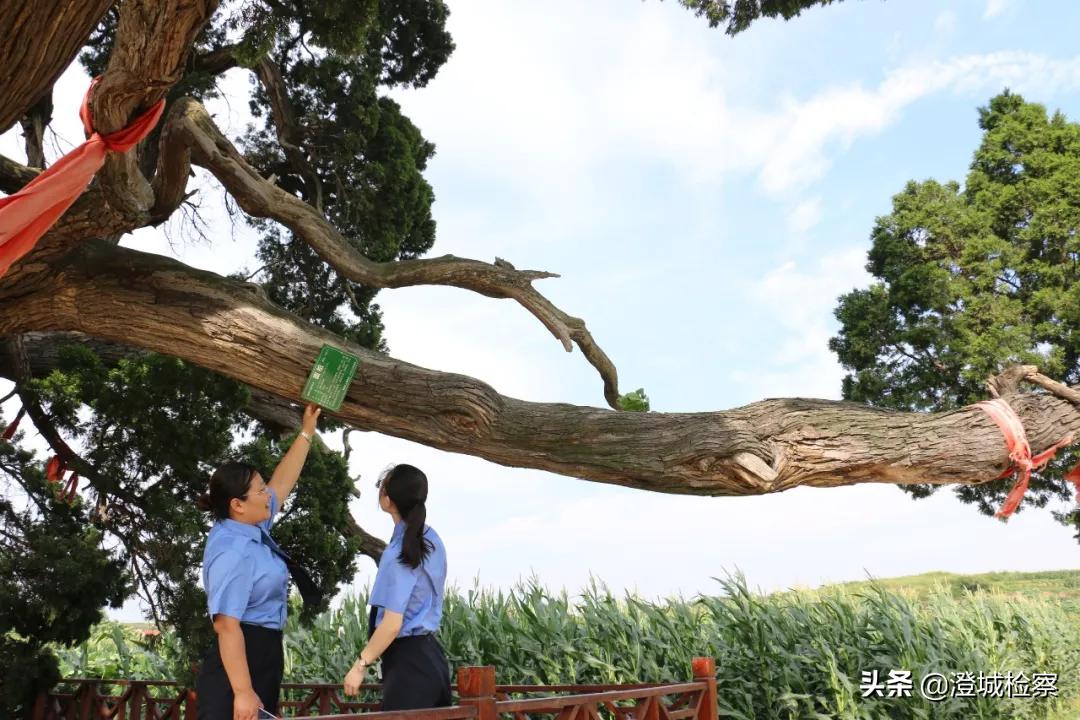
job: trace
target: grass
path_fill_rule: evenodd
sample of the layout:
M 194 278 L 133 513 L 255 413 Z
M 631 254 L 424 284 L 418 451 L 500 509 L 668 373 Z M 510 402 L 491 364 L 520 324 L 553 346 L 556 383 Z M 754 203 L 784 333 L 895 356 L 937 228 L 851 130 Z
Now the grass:
M 1053 714 L 1048 716 L 1047 720 L 1077 720 L 1080 716 L 1080 698 L 1074 698 L 1073 701 L 1066 706 L 1059 709 Z
M 1076 720 L 1080 715 L 1080 613 L 1080 571 L 997 573 L 967 576 L 938 573 L 761 595 L 749 590 L 740 578 L 721 581 L 714 595 L 654 602 L 630 595 L 617 596 L 598 583 L 578 595 L 549 591 L 534 580 L 506 591 L 475 589 L 449 591 L 440 638 L 453 665 L 495 665 L 499 682 L 518 684 L 609 683 L 686 680 L 692 656 L 708 655 L 717 659 L 721 716 L 751 720 L 821 720 L 1010 719 Z M 1063 701 L 1056 707 L 1048 701 L 981 699 L 932 703 L 920 697 L 876 702 L 860 698 L 860 671 L 908 669 L 919 679 L 928 672 L 1056 672 Z M 286 632 L 286 681 L 338 683 L 367 636 L 365 597 L 350 597 L 306 629 L 297 625 L 293 614 Z M 129 641 L 117 633 L 115 624 L 80 649 L 61 652 L 65 675 L 159 678 L 176 638 L 141 638 L 136 628 L 125 628 Z
M 1056 570 L 1036 572 L 1000 572 L 966 575 L 943 572 L 931 572 L 918 575 L 838 584 L 830 587 L 853 589 L 865 588 L 875 583 L 891 591 L 906 591 L 920 597 L 925 596 L 937 588 L 944 588 L 956 598 L 967 592 L 981 591 L 1000 594 L 1007 597 L 1024 598 L 1053 602 L 1074 616 L 1080 623 L 1080 570 Z

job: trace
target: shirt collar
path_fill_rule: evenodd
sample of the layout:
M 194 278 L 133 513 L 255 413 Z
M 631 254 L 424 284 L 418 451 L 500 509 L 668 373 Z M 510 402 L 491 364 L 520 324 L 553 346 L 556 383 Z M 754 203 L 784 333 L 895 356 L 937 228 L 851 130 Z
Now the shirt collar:
M 229 518 L 218 521 L 232 533 L 238 534 L 253 540 L 260 540 L 262 532 L 260 526 L 244 523 Z
M 407 526 L 406 522 L 402 521 L 395 524 L 391 538 L 391 543 L 402 539 Z M 428 527 L 425 523 L 424 530 L 425 535 Z

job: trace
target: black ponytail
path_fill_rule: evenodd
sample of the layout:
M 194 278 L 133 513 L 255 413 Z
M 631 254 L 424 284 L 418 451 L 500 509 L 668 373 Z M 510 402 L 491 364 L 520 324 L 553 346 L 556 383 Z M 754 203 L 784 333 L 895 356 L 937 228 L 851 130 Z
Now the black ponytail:
M 432 542 L 424 537 L 426 518 L 426 500 L 428 492 L 428 482 L 423 472 L 411 465 L 401 464 L 392 468 L 382 479 L 382 487 L 399 512 L 405 525 L 401 551 L 397 557 L 400 562 L 412 568 L 418 568 L 434 548 Z
M 196 504 L 199 509 L 211 513 L 218 519 L 227 519 L 229 515 L 229 506 L 232 498 L 242 498 L 248 493 L 252 479 L 258 471 L 253 465 L 240 462 L 227 462 L 218 468 L 210 478 L 208 493 L 202 494 L 197 500 Z

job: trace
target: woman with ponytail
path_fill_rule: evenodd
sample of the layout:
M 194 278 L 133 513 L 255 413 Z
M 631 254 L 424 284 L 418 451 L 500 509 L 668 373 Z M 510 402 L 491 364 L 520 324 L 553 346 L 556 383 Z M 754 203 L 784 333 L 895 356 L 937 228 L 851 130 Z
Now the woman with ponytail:
M 401 464 L 390 468 L 377 482 L 379 507 L 394 519 L 393 534 L 381 557 L 370 598 L 369 640 L 344 679 L 346 695 L 356 695 L 369 666 L 381 657 L 383 693 L 381 709 L 385 711 L 451 706 L 449 664 L 435 636 L 441 619 L 447 566 L 445 548 L 437 533 L 426 524 L 427 477 L 412 465 Z

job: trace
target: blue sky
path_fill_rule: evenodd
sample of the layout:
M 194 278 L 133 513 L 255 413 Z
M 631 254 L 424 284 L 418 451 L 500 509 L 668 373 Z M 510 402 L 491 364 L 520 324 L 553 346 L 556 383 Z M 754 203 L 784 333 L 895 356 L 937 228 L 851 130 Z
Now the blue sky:
M 561 273 L 539 286 L 561 308 L 582 318 L 619 368 L 623 391 L 644 387 L 658 411 L 721 410 L 772 396 L 839 397 L 841 370 L 824 344 L 837 329 L 831 313 L 838 295 L 870 281 L 863 269 L 871 224 L 908 179 L 962 180 L 979 139 L 976 108 L 1005 87 L 1080 119 L 1080 58 L 1074 46 L 1080 6 L 1070 2 L 862 0 L 811 10 L 791 23 L 766 21 L 731 39 L 669 0 L 520 1 L 451 0 L 450 28 L 459 48 L 429 87 L 393 94 L 438 150 L 427 175 L 436 192 L 437 254 L 450 253 Z M 1043 511 L 1023 513 L 1004 526 L 943 493 L 916 503 L 891 485 L 792 491 L 771 497 L 709 499 L 656 495 L 490 464 L 367 432 L 354 439 L 354 469 L 367 491 L 355 510 L 364 527 L 387 537 L 390 520 L 374 511 L 373 479 L 389 463 L 409 461 L 425 469 L 432 481 L 428 516 L 448 544 L 451 577 L 459 584 L 507 585 L 534 572 L 548 585 L 576 590 L 593 574 L 617 589 L 636 589 L 648 596 L 713 591 L 713 577 L 737 569 L 763 589 L 939 570 L 963 572 L 1057 568 L 1076 565 L 1077 543 Z M 578 352 L 567 354 L 537 321 L 516 305 L 445 288 L 412 288 L 380 293 L 392 355 L 418 365 L 477 376 L 508 396 L 602 406 L 602 383 Z M 157 230 L 140 231 L 124 242 L 226 273 L 248 261 L 254 239 L 242 226 L 199 245 L 172 226 L 172 244 Z M 246 122 L 247 78 L 236 70 L 221 83 L 227 98 L 210 108 L 235 137 Z M 76 107 L 88 79 L 74 68 L 61 79 L 56 128 L 69 142 L 77 139 Z M 208 217 L 224 230 L 219 187 L 202 179 Z M 0 138 L 0 152 L 23 158 L 14 132 Z M 363 562 L 357 585 L 371 581 L 373 565 Z

